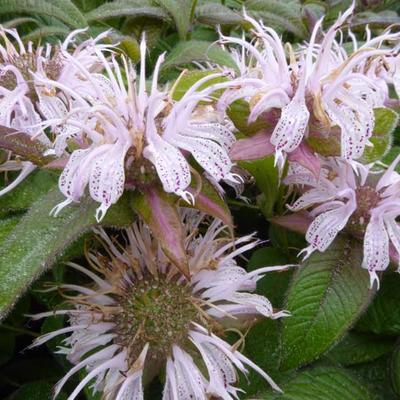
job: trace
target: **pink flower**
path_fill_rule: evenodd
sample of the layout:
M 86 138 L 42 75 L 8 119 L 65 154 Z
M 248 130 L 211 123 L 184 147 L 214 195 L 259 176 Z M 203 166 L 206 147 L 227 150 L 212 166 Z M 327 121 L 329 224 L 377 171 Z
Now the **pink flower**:
M 167 89 L 160 90 L 158 86 L 158 75 L 165 55 L 160 56 L 155 67 L 150 90 L 146 90 L 145 65 L 146 45 L 144 39 L 141 44 L 141 64 L 139 76 L 131 65 L 122 56 L 123 71 L 114 57 L 108 60 L 100 49 L 95 50 L 106 75 L 94 74 L 73 56 L 65 55 L 80 72 L 81 86 L 75 86 L 49 80 L 35 74 L 36 81 L 62 91 L 70 106 L 68 113 L 50 118 L 46 123 L 63 127 L 64 132 L 56 137 L 55 144 L 57 150 L 66 149 L 68 138 L 73 137 L 81 148 L 73 152 L 60 178 L 60 189 L 67 199 L 53 210 L 56 215 L 66 204 L 79 201 L 88 185 L 91 197 L 101 204 L 97 211 L 96 218 L 101 220 L 110 206 L 122 195 L 127 173 L 131 176 L 134 185 L 141 185 L 143 176 L 150 176 L 150 182 L 155 171 L 165 191 L 176 194 L 189 202 L 194 202 L 193 197 L 187 189 L 191 181 L 190 166 L 185 156 L 185 152 L 191 153 L 199 165 L 216 180 L 236 180 L 235 175 L 230 173 L 232 164 L 227 153 L 235 140 L 230 126 L 224 121 L 219 121 L 219 116 L 211 106 L 199 105 L 199 101 L 208 102 L 212 93 L 219 85 L 214 85 L 200 92 L 201 85 L 221 74 L 210 74 L 194 84 L 179 101 L 174 101 Z M 127 83 L 122 79 L 123 74 L 127 77 Z
M 320 178 L 316 178 L 312 173 L 300 166 L 293 164 L 284 183 L 303 187 L 302 194 L 289 208 L 293 211 L 299 211 L 305 209 L 311 209 L 310 214 L 314 218 L 307 231 L 306 236 L 309 246 L 303 250 L 307 257 L 316 250 L 324 252 L 342 230 L 363 239 L 364 253 L 362 267 L 368 270 L 371 278 L 371 288 L 375 280 L 379 286 L 377 271 L 385 270 L 389 263 L 389 255 L 393 248 L 400 255 L 400 228 L 396 219 L 400 214 L 400 175 L 394 170 L 400 159 L 400 155 L 389 167 L 385 172 L 376 172 L 369 167 L 357 163 L 353 165 L 343 160 L 331 158 L 323 161 Z
M 280 390 L 268 375 L 235 348 L 217 336 L 227 327 L 257 317 L 279 318 L 287 315 L 286 311 L 275 311 L 265 297 L 252 293 L 255 289 L 257 281 L 270 271 L 281 270 L 288 267 L 264 267 L 249 273 L 237 265 L 235 258 L 260 243 L 250 235 L 233 241 L 220 221 L 214 220 L 206 231 L 202 231 L 204 218 L 199 212 L 182 211 L 187 233 L 186 248 L 189 257 L 192 278 L 189 282 L 167 259 L 157 241 L 143 223 L 136 223 L 123 234 L 129 240 L 123 248 L 116 243 L 101 230 L 97 231 L 107 248 L 108 258 L 96 253 L 89 253 L 89 258 L 96 271 L 70 262 L 71 267 L 85 275 L 93 282 L 90 286 L 62 284 L 60 290 L 77 293 L 71 300 L 72 308 L 42 313 L 33 317 L 37 319 L 52 315 L 67 315 L 69 320 L 68 326 L 38 338 L 32 346 L 38 346 L 61 334 L 68 334 L 58 352 L 64 354 L 74 366 L 56 386 L 55 391 L 56 396 L 70 377 L 85 367 L 87 375 L 69 396 L 69 400 L 75 399 L 84 386 L 93 380 L 93 392 L 104 392 L 104 399 L 143 398 L 142 373 L 154 376 L 161 370 L 165 370 L 166 375 L 163 400 L 187 398 L 202 400 L 211 396 L 229 400 L 236 399 L 239 389 L 235 386 L 238 370 L 247 375 L 249 366 L 264 377 L 275 390 Z
M 32 42 L 24 45 L 16 30 L 1 28 L 0 33 L 4 41 L 4 45 L 0 45 L 1 62 L 0 67 L 0 125 L 15 129 L 27 134 L 43 143 L 47 148 L 51 149 L 52 143 L 43 130 L 43 122 L 55 116 L 66 115 L 67 109 L 63 102 L 51 88 L 45 87 L 33 79 L 33 74 L 39 75 L 43 78 L 55 80 L 61 82 L 66 82 L 70 85 L 79 81 L 76 68 L 69 63 L 62 56 L 62 52 L 69 50 L 77 35 L 86 30 L 74 30 L 61 45 L 52 47 L 50 45 L 34 48 Z M 106 32 L 93 39 L 85 41 L 74 48 L 73 57 L 83 63 L 89 68 L 93 68 L 98 62 L 94 49 L 96 42 L 103 38 L 108 33 Z M 37 167 L 28 161 L 9 161 L 1 166 L 1 170 L 10 171 L 21 169 L 20 175 L 9 185 L 0 192 L 1 196 L 15 187 L 31 172 Z M 57 131 L 61 137 L 64 133 L 65 127 Z M 13 44 L 10 38 L 15 41 L 17 45 Z M 101 45 L 96 45 L 101 49 Z
M 326 127 L 327 131 L 336 126 L 340 129 L 341 139 L 341 157 L 349 160 L 360 158 L 374 129 L 374 107 L 383 107 L 388 91 L 387 85 L 381 78 L 377 84 L 377 63 L 381 64 L 383 59 L 397 54 L 398 50 L 380 48 L 382 43 L 400 40 L 400 34 L 385 33 L 378 37 L 370 40 L 359 48 L 355 45 L 354 52 L 348 56 L 342 45 L 335 40 L 337 33 L 352 13 L 354 8 L 354 3 L 333 25 L 324 35 L 321 43 L 315 43 L 322 23 L 322 19 L 315 24 L 309 43 L 295 52 L 289 46 L 289 54 L 287 59 L 284 45 L 275 31 L 245 14 L 245 19 L 253 25 L 253 41 L 220 35 L 222 44 L 240 45 L 241 51 L 233 49 L 232 53 L 237 63 L 240 74 L 233 82 L 236 86 L 225 91 L 219 102 L 219 108 L 223 110 L 236 100 L 243 98 L 249 102 L 251 111 L 248 120 L 250 124 L 263 114 L 270 113 L 275 109 L 282 109 L 273 131 L 270 140 L 275 149 L 277 161 L 281 164 L 285 153 L 292 153 L 309 133 L 309 124 L 317 121 Z M 351 39 L 355 37 L 350 33 Z

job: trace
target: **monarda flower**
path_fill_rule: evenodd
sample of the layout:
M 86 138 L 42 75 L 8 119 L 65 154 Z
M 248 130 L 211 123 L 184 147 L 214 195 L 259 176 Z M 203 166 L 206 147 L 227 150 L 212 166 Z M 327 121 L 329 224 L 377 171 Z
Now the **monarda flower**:
M 275 148 L 276 158 L 281 165 L 283 156 L 296 150 L 306 136 L 315 135 L 319 138 L 331 138 L 335 141 L 340 140 L 340 156 L 348 160 L 357 159 L 362 155 L 374 128 L 374 108 L 383 106 L 387 98 L 388 88 L 385 80 L 380 79 L 378 85 L 376 77 L 380 66 L 385 63 L 385 58 L 391 59 L 399 51 L 395 48 L 385 48 L 382 44 L 400 40 L 400 34 L 387 32 L 371 40 L 359 47 L 355 46 L 353 53 L 347 54 L 342 44 L 335 40 L 337 33 L 352 13 L 354 8 L 354 3 L 324 35 L 321 42 L 317 44 L 317 39 L 323 19 L 315 24 L 309 44 L 294 51 L 290 45 L 285 47 L 278 35 L 272 28 L 267 27 L 245 14 L 245 19 L 253 26 L 252 33 L 254 38 L 250 43 L 243 38 L 227 37 L 221 34 L 221 43 L 228 45 L 238 45 L 242 50 L 231 50 L 237 62 L 240 74 L 233 82 L 232 88 L 225 91 L 219 101 L 219 107 L 222 111 L 237 99 L 246 99 L 250 105 L 249 124 L 262 116 L 269 127 L 264 136 Z
M 377 272 L 384 270 L 388 267 L 391 253 L 400 255 L 400 228 L 396 219 L 400 216 L 400 175 L 394 170 L 400 159 L 400 155 L 389 167 L 385 172 L 377 172 L 366 166 L 357 163 L 355 166 L 343 160 L 332 158 L 324 160 L 320 177 L 316 178 L 311 172 L 297 165 L 292 165 L 289 174 L 285 180 L 285 184 L 293 184 L 303 188 L 302 194 L 289 208 L 293 211 L 299 211 L 305 209 L 311 209 L 310 214 L 313 219 L 305 235 L 309 245 L 304 251 L 307 257 L 316 250 L 323 252 L 329 247 L 340 231 L 344 231 L 362 239 L 364 251 L 362 267 L 369 271 L 371 282 L 371 288 L 375 280 L 379 286 Z
M 52 90 L 35 81 L 34 74 L 72 86 L 81 85 L 81 80 L 77 77 L 77 68 L 63 57 L 63 52 L 72 51 L 72 56 L 90 69 L 95 68 L 99 63 L 94 50 L 96 46 L 102 49 L 110 46 L 96 43 L 109 33 L 103 33 L 96 38 L 85 41 L 76 46 L 72 46 L 78 35 L 85 31 L 84 29 L 76 30 L 70 33 L 63 43 L 55 46 L 50 45 L 34 47 L 31 41 L 25 46 L 16 30 L 0 28 L 0 34 L 5 44 L 0 44 L 0 126 L 16 129 L 16 133 L 22 134 L 39 141 L 44 150 L 51 148 L 52 142 L 41 127 L 42 123 L 48 119 L 52 109 L 57 108 L 59 113 L 64 115 L 68 112 L 63 100 Z M 10 171 L 21 170 L 19 176 L 7 187 L 0 191 L 0 195 L 5 194 L 16 186 L 31 172 L 37 167 L 30 161 L 17 159 L 19 160 L 10 160 L 0 166 L 0 171 Z
M 68 130 L 66 134 L 56 138 L 55 145 L 59 152 L 66 149 L 68 139 L 74 139 L 79 149 L 72 152 L 60 178 L 59 187 L 67 199 L 55 209 L 55 214 L 70 202 L 78 202 L 88 185 L 91 197 L 101 204 L 97 211 L 97 219 L 101 220 L 109 207 L 119 199 L 128 180 L 130 186 L 139 187 L 152 183 L 157 176 L 166 192 L 176 194 L 192 204 L 194 198 L 187 189 L 191 181 L 190 165 L 186 158 L 188 152 L 204 170 L 217 181 L 224 180 L 236 180 L 235 175 L 230 173 L 232 165 L 227 152 L 235 140 L 229 124 L 219 120 L 219 115 L 209 103 L 211 93 L 216 89 L 215 85 L 200 91 L 201 85 L 222 74 L 210 74 L 190 87 L 179 101 L 172 100 L 172 89 L 160 89 L 158 85 L 158 75 L 165 55 L 160 56 L 155 66 L 150 89 L 146 89 L 145 67 L 146 45 L 144 39 L 141 44 L 141 61 L 139 75 L 123 56 L 119 59 L 122 68 L 115 57 L 108 58 L 100 51 L 96 51 L 106 74 L 94 74 L 70 55 L 70 60 L 79 70 L 83 83 L 81 88 L 73 88 L 35 75 L 36 80 L 47 86 L 52 86 L 62 91 L 71 106 L 67 116 L 59 114 L 56 108 L 48 123 L 77 128 Z
M 228 400 L 237 398 L 237 370 L 247 375 L 249 366 L 264 377 L 275 390 L 280 390 L 268 375 L 237 350 L 237 346 L 229 344 L 222 338 L 224 330 L 233 324 L 251 323 L 257 317 L 277 318 L 287 316 L 286 311 L 275 311 L 265 297 L 253 293 L 257 281 L 270 271 L 282 270 L 288 266 L 264 267 L 249 273 L 237 265 L 235 258 L 260 243 L 251 235 L 234 240 L 227 235 L 226 227 L 218 220 L 214 220 L 207 229 L 202 225 L 203 216 L 196 212 L 183 212 L 186 231 L 186 248 L 190 261 L 190 282 L 171 264 L 146 226 L 139 221 L 125 231 L 126 247 L 116 243 L 103 231 L 97 231 L 106 247 L 107 256 L 91 252 L 87 257 L 92 268 L 69 263 L 71 267 L 92 280 L 89 285 L 63 284 L 58 288 L 65 292 L 77 292 L 66 297 L 73 308 L 35 315 L 36 319 L 54 315 L 68 315 L 68 326 L 38 338 L 32 346 L 38 346 L 62 334 L 68 334 L 58 352 L 65 355 L 74 366 L 55 387 L 56 396 L 70 377 L 85 368 L 87 374 L 67 399 L 74 400 L 84 386 L 93 381 L 93 392 L 102 392 L 106 400 L 143 399 L 143 376 L 148 380 L 160 372 L 165 371 L 164 400 L 205 399 L 213 396 Z

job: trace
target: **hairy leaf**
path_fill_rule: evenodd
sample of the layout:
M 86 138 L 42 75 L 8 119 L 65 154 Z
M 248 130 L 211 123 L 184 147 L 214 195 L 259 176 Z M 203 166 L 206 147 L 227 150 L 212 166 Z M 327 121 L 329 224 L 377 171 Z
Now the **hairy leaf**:
M 170 19 L 168 14 L 161 7 L 154 7 L 150 1 L 121 1 L 111 2 L 103 4 L 86 14 L 86 18 L 88 22 L 92 22 L 105 19 L 117 17 L 147 17 L 164 20 Z
M 198 6 L 196 9 L 196 16 L 197 20 L 201 23 L 212 25 L 240 25 L 243 21 L 243 17 L 229 8 L 221 4 L 217 3 L 209 3 Z
M 0 318 L 4 317 L 19 297 L 40 274 L 55 262 L 66 248 L 70 244 L 86 231 L 97 224 L 94 217 L 97 205 L 90 199 L 83 199 L 79 205 L 72 205 L 64 209 L 57 218 L 49 215 L 50 210 L 64 199 L 56 187 L 32 205 L 28 213 L 23 216 L 10 235 L 0 246 Z M 104 225 L 121 226 L 127 226 L 133 220 L 133 213 L 129 208 L 128 203 L 123 199 L 110 209 L 104 221 Z
M 27 178 L 11 191 L 0 198 L 0 212 L 4 213 L 5 212 L 25 210 L 31 206 L 33 202 L 37 200 L 41 196 L 57 185 L 58 175 L 44 170 L 32 172 Z
M 306 38 L 308 34 L 306 27 L 302 19 L 302 11 L 300 2 L 296 0 L 291 0 L 283 2 L 278 0 L 249 0 L 245 2 L 246 10 L 249 14 L 257 19 L 261 19 L 266 26 L 270 26 L 282 33 L 287 31 L 291 32 L 300 38 Z
M 162 68 L 164 70 L 175 67 L 190 64 L 195 61 L 200 62 L 211 62 L 233 68 L 236 68 L 236 64 L 228 52 L 224 51 L 222 48 L 210 42 L 197 40 L 191 40 L 189 41 L 179 42 L 167 56 Z
M 400 284 L 400 275 L 396 273 L 383 274 L 383 277 L 380 289 L 375 297 L 373 302 L 358 322 L 356 326 L 357 330 L 372 332 L 376 334 L 394 335 L 396 336 L 400 334 L 400 309 L 399 305 L 400 299 L 400 293 L 398 289 Z
M 326 358 L 330 360 L 345 366 L 364 363 L 372 361 L 393 350 L 395 342 L 392 338 L 382 337 L 370 334 L 365 334 L 354 332 L 349 332 L 349 334 L 344 337 L 342 341 L 326 354 Z
M 300 373 L 291 380 L 281 385 L 284 394 L 267 394 L 258 396 L 257 399 L 262 400 L 354 400 L 372 400 L 372 397 L 366 388 L 347 371 L 342 369 L 331 367 L 320 367 Z
M 399 118 L 398 114 L 393 110 L 386 108 L 377 108 L 374 110 L 375 122 L 372 138 L 371 136 L 370 140 L 373 146 L 366 146 L 362 159 L 363 162 L 368 163 L 380 160 L 389 150 L 392 142 L 392 135 L 398 124 Z
M 85 18 L 76 6 L 70 0 L 0 0 L 0 14 L 19 13 L 26 13 L 30 15 L 33 13 L 45 16 L 53 17 L 63 22 L 71 28 L 83 28 L 87 26 L 87 22 Z
M 172 17 L 175 23 L 179 36 L 181 40 L 185 40 L 188 33 L 190 29 L 192 21 L 191 20 L 193 8 L 198 0 L 159 0 L 158 2 L 160 6 L 166 10 Z
M 288 370 L 309 363 L 326 351 L 337 341 L 342 337 L 369 303 L 372 293 L 370 289 L 369 276 L 367 271 L 361 268 L 362 250 L 359 245 L 343 238 L 338 238 L 325 253 L 313 253 L 298 269 L 295 274 L 289 290 L 285 308 L 291 312 L 292 316 L 283 320 L 283 349 L 282 370 Z

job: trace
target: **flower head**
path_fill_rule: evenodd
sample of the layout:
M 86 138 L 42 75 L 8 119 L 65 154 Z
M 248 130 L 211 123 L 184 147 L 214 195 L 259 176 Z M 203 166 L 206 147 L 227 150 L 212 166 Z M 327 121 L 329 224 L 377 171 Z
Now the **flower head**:
M 235 85 L 221 96 L 219 106 L 222 111 L 235 100 L 243 98 L 250 102 L 249 124 L 261 116 L 272 123 L 270 141 L 275 147 L 277 161 L 281 164 L 284 154 L 293 152 L 300 144 L 304 137 L 311 135 L 339 136 L 341 140 L 341 157 L 348 160 L 357 159 L 362 155 L 374 128 L 374 108 L 383 106 L 387 98 L 388 89 L 387 83 L 390 79 L 376 79 L 386 59 L 392 60 L 398 53 L 398 48 L 383 48 L 383 43 L 399 42 L 400 34 L 387 32 L 358 47 L 353 34 L 349 34 L 354 42 L 354 51 L 348 55 L 342 44 L 336 40 L 337 33 L 353 13 L 354 3 L 333 25 L 324 35 L 321 43 L 316 42 L 322 23 L 322 19 L 315 24 L 309 43 L 294 51 L 291 46 L 287 46 L 288 51 L 275 31 L 245 14 L 245 19 L 252 24 L 253 41 L 249 42 L 245 40 L 221 35 L 221 42 L 225 44 L 239 45 L 243 51 L 231 50 L 237 62 L 240 74 L 234 81 Z M 280 117 L 276 113 L 276 109 L 281 110 Z
M 389 263 L 391 251 L 400 253 L 400 228 L 396 219 L 400 216 L 400 175 L 394 170 L 400 159 L 398 156 L 385 172 L 377 172 L 372 170 L 370 166 L 356 165 L 358 175 L 354 170 L 354 166 L 343 160 L 333 158 L 324 160 L 319 178 L 301 166 L 293 164 L 285 183 L 298 185 L 303 188 L 302 194 L 289 208 L 293 211 L 299 211 L 303 209 L 311 209 L 310 214 L 314 219 L 307 231 L 306 238 L 309 245 L 304 251 L 307 257 L 316 250 L 323 252 L 328 248 L 340 231 L 345 231 L 363 240 L 364 254 L 362 267 L 369 271 L 372 286 L 374 281 L 378 282 L 377 271 L 385 270 Z
M 86 368 L 87 375 L 71 394 L 68 400 L 73 400 L 87 383 L 94 380 L 93 390 L 103 392 L 106 399 L 143 398 L 142 375 L 152 376 L 165 369 L 166 377 L 163 399 L 204 399 L 211 395 L 229 400 L 237 397 L 238 388 L 234 386 L 237 379 L 237 370 L 247 375 L 247 367 L 251 367 L 263 376 L 275 390 L 280 390 L 269 376 L 235 348 L 221 338 L 225 328 L 234 323 L 250 321 L 257 317 L 279 318 L 288 315 L 285 311 L 275 311 L 265 297 L 251 293 L 256 287 L 256 283 L 266 272 L 280 270 L 287 267 L 264 267 L 249 273 L 237 265 L 235 258 L 258 244 L 252 235 L 233 240 L 227 236 L 223 224 L 216 219 L 201 235 L 203 216 L 196 212 L 185 210 L 184 215 L 187 232 L 186 249 L 190 258 L 191 280 L 187 280 L 168 260 L 146 226 L 139 222 L 126 230 L 127 245 L 122 249 L 102 230 L 98 231 L 107 248 L 108 257 L 94 253 L 89 254 L 89 260 L 95 271 L 71 262 L 70 266 L 90 278 L 92 284 L 88 286 L 64 284 L 60 288 L 65 291 L 73 291 L 78 294 L 74 297 L 68 296 L 73 308 L 53 312 L 69 316 L 69 326 L 38 338 L 34 345 L 39 345 L 61 334 L 69 333 L 58 352 L 66 354 L 69 361 L 75 365 L 57 385 L 55 391 L 56 396 L 67 380 L 82 368 Z M 39 318 L 54 314 L 48 312 L 35 316 Z
M 0 45 L 0 125 L 14 129 L 39 141 L 49 150 L 53 144 L 42 128 L 43 122 L 53 117 L 55 112 L 59 115 L 65 116 L 67 109 L 62 98 L 52 89 L 35 80 L 34 75 L 72 86 L 80 81 L 77 75 L 77 69 L 63 55 L 67 50 L 71 50 L 72 45 L 77 37 L 84 29 L 74 31 L 66 38 L 64 42 L 56 46 L 49 45 L 34 47 L 33 43 L 24 44 L 16 30 L 0 28 L 0 35 L 5 43 Z M 103 49 L 104 45 L 95 44 L 107 34 L 106 32 L 96 38 L 85 41 L 75 47 L 72 53 L 74 58 L 79 60 L 92 70 L 98 63 L 94 50 L 95 46 Z M 21 169 L 20 175 L 8 186 L 1 191 L 0 195 L 5 194 L 16 186 L 31 172 L 35 169 L 35 165 L 30 161 L 12 160 L 6 162 L 0 167 L 2 171 L 12 171 Z M 56 133 L 62 136 L 64 128 L 58 129 Z
M 60 89 L 69 100 L 69 114 L 51 118 L 49 123 L 69 127 L 66 132 L 55 139 L 55 149 L 59 153 L 67 149 L 67 141 L 72 135 L 80 148 L 72 153 L 60 179 L 60 188 L 67 200 L 55 209 L 56 213 L 68 203 L 79 201 L 88 185 L 91 197 L 102 204 L 96 213 L 99 221 L 107 210 L 122 194 L 126 180 L 134 187 L 152 183 L 157 176 L 166 192 L 177 194 L 189 202 L 195 201 L 187 190 L 191 180 L 190 166 L 185 156 L 189 152 L 200 166 L 216 180 L 235 180 L 235 175 L 230 173 L 232 164 L 228 156 L 228 151 L 235 139 L 228 122 L 219 120 L 219 116 L 211 105 L 198 103 L 208 103 L 215 86 L 199 91 L 203 84 L 221 74 L 211 74 L 195 83 L 180 100 L 174 101 L 168 89 L 159 89 L 158 76 L 165 55 L 160 56 L 155 66 L 150 89 L 146 88 L 145 66 L 146 44 L 144 38 L 141 44 L 141 61 L 139 75 L 123 56 L 119 60 L 122 64 L 122 68 L 113 55 L 107 59 L 102 51 L 97 49 L 96 53 L 105 71 L 104 75 L 94 73 L 72 55 L 65 54 L 79 70 L 82 82 L 81 86 L 71 87 L 37 76 L 39 82 Z

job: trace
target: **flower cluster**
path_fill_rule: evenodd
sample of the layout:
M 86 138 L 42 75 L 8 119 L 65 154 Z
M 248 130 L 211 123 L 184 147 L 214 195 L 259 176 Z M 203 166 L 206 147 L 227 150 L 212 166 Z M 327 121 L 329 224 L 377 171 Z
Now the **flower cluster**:
M 400 160 L 399 155 L 384 173 L 371 170 L 371 167 L 357 164 L 357 174 L 351 165 L 342 160 L 333 158 L 323 159 L 320 176 L 316 177 L 309 171 L 299 165 L 292 165 L 289 173 L 285 180 L 287 184 L 293 184 L 305 188 L 302 195 L 289 207 L 293 212 L 311 208 L 310 214 L 313 219 L 305 235 L 309 245 L 304 251 L 307 257 L 316 250 L 325 251 L 333 241 L 339 232 L 344 230 L 357 237 L 363 239 L 364 255 L 362 267 L 368 269 L 371 279 L 371 287 L 375 280 L 379 284 L 376 272 L 387 269 L 390 258 L 390 253 L 397 253 L 397 259 L 400 255 L 400 228 L 396 220 L 400 215 L 400 174 L 396 172 L 395 168 Z
M 70 263 L 71 267 L 87 276 L 92 283 L 87 286 L 63 284 L 57 288 L 65 292 L 76 292 L 75 296 L 67 295 L 68 303 L 73 307 L 35 315 L 36 319 L 56 314 L 68 316 L 70 326 L 47 334 L 37 339 L 33 345 L 37 346 L 59 335 L 69 334 L 57 352 L 67 355 L 68 360 L 75 365 L 57 385 L 54 392 L 56 396 L 70 377 L 85 367 L 88 373 L 68 398 L 74 400 L 84 386 L 94 379 L 93 390 L 103 392 L 107 399 L 143 399 L 143 376 L 153 377 L 162 369 L 166 374 L 163 399 L 203 399 L 213 396 L 227 400 L 237 398 L 238 389 L 234 385 L 238 378 L 236 370 L 247 375 L 249 366 L 264 377 L 275 390 L 281 390 L 268 375 L 237 350 L 237 345 L 231 345 L 219 337 L 228 328 L 251 322 L 260 317 L 275 319 L 289 315 L 284 311 L 275 311 L 265 297 L 252 293 L 255 289 L 257 281 L 270 271 L 279 271 L 289 266 L 264 267 L 249 273 L 236 264 L 235 258 L 258 244 L 252 234 L 233 241 L 222 222 L 214 219 L 202 235 L 204 216 L 197 211 L 181 211 L 186 231 L 185 247 L 190 261 L 191 281 L 187 280 L 167 258 L 158 243 L 143 223 L 138 222 L 124 232 L 128 242 L 122 249 L 102 230 L 97 231 L 107 249 L 108 257 L 98 253 L 90 253 L 87 258 L 92 268 Z
M 158 84 L 158 74 L 164 59 L 164 54 L 159 57 L 154 70 L 150 89 L 146 89 L 145 61 L 146 53 L 146 43 L 144 39 L 141 44 L 141 61 L 139 73 L 123 55 L 118 56 L 112 46 L 97 43 L 106 33 L 95 39 L 81 43 L 71 54 L 67 47 L 80 31 L 73 32 L 62 45 L 53 51 L 50 47 L 33 50 L 31 43 L 27 51 L 15 31 L 4 31 L 18 40 L 20 48 L 16 50 L 5 35 L 6 46 L 3 50 L 1 70 L 2 74 L 2 125 L 17 129 L 43 141 L 49 149 L 45 154 L 53 154 L 58 158 L 69 157 L 59 179 L 59 188 L 67 199 L 53 210 L 55 215 L 66 205 L 80 200 L 88 186 L 91 198 L 100 203 L 96 219 L 101 220 L 109 207 L 117 201 L 123 193 L 125 185 L 140 187 L 154 180 L 157 175 L 166 192 L 176 194 L 189 202 L 194 203 L 193 196 L 186 190 L 191 181 L 190 167 L 186 157 L 190 153 L 204 171 L 216 181 L 223 180 L 240 183 L 237 176 L 230 172 L 232 165 L 228 153 L 235 140 L 230 123 L 218 114 L 210 102 L 215 85 L 199 91 L 202 85 L 224 73 L 211 74 L 195 83 L 180 100 L 175 101 L 172 96 L 173 89 L 160 88 Z M 46 127 L 54 137 L 52 141 L 43 133 Z M 27 165 L 17 182 L 28 174 Z M 23 75 L 16 65 L 23 64 Z
M 274 156 L 277 174 L 289 193 L 296 193 L 288 207 L 294 218 L 305 211 L 309 221 L 304 230 L 309 245 L 302 252 L 307 259 L 314 251 L 324 252 L 341 232 L 363 242 L 364 254 L 362 265 L 370 273 L 371 285 L 379 281 L 377 272 L 387 269 L 390 259 L 400 259 L 400 174 L 395 170 L 400 156 L 388 167 L 366 163 L 364 157 L 367 146 L 374 146 L 378 108 L 394 116 L 400 94 L 400 33 L 387 30 L 375 38 L 367 28 L 365 42 L 358 44 L 354 33 L 343 31 L 354 10 L 354 4 L 324 33 L 321 19 L 314 24 L 309 42 L 295 47 L 284 43 L 275 31 L 244 13 L 244 18 L 251 26 L 250 39 L 220 35 L 219 44 L 237 61 L 235 70 L 207 63 L 207 71 L 177 95 L 175 90 L 187 73 L 186 69 L 173 84 L 160 84 L 165 54 L 159 56 L 150 77 L 146 73 L 146 37 L 140 42 L 140 65 L 134 65 L 117 46 L 103 43 L 108 31 L 94 39 L 82 40 L 84 30 L 73 31 L 59 46 L 34 47 L 32 42 L 25 46 L 15 30 L 0 30 L 4 43 L 0 47 L 0 128 L 10 137 L 21 135 L 42 148 L 46 168 L 60 168 L 59 188 L 66 199 L 52 209 L 55 216 L 67 205 L 78 202 L 88 195 L 99 204 L 96 214 L 98 223 L 127 189 L 153 196 L 147 210 L 169 235 L 169 223 L 179 225 L 179 238 L 189 266 L 185 272 L 161 237 L 140 219 L 115 240 L 100 227 L 95 230 L 106 251 L 90 252 L 87 256 L 89 266 L 68 264 L 92 282 L 87 285 L 63 284 L 57 287 L 66 296 L 66 308 L 40 314 L 35 319 L 56 315 L 66 315 L 69 326 L 36 339 L 34 346 L 68 333 L 58 350 L 74 365 L 55 388 L 56 396 L 72 376 L 84 368 L 87 374 L 68 398 L 74 400 L 88 383 L 106 399 L 143 399 L 143 382 L 165 371 L 164 400 L 220 398 L 226 400 L 238 398 L 238 371 L 246 375 L 249 367 L 261 374 L 275 390 L 280 390 L 269 376 L 238 350 L 240 343 L 232 345 L 221 338 L 227 329 L 246 326 L 262 316 L 273 319 L 288 316 L 288 312 L 275 310 L 266 298 L 254 293 L 257 281 L 270 271 L 279 271 L 289 266 L 264 267 L 248 273 L 234 259 L 260 243 L 251 235 L 234 240 L 226 226 L 218 218 L 212 221 L 197 211 L 179 208 L 173 199 L 182 199 L 194 208 L 201 189 L 193 190 L 197 178 L 208 180 L 222 197 L 221 181 L 241 189 L 245 184 L 234 161 Z M 10 145 L 0 171 L 22 171 L 0 194 L 8 193 L 39 165 Z M 243 132 L 237 141 L 239 127 L 232 112 L 237 101 L 245 101 L 249 111 L 244 126 L 262 121 L 263 128 L 252 135 Z M 223 208 L 217 192 L 218 204 L 209 199 L 207 211 Z M 165 197 L 174 223 L 162 215 Z
M 309 137 L 330 137 L 334 140 L 340 139 L 340 157 L 349 161 L 360 158 L 373 133 L 374 123 L 374 108 L 383 107 L 390 104 L 388 84 L 395 83 L 398 90 L 398 46 L 385 48 L 384 43 L 399 43 L 400 34 L 387 32 L 375 38 L 369 34 L 366 42 L 359 46 L 353 34 L 348 32 L 353 41 L 353 52 L 348 54 L 342 43 L 336 41 L 337 33 L 352 13 L 354 8 L 354 3 L 332 26 L 324 35 L 320 43 L 316 43 L 323 19 L 319 20 L 314 26 L 310 41 L 307 45 L 295 50 L 289 47 L 288 56 L 283 43 L 275 31 L 245 14 L 245 18 L 253 27 L 254 42 L 248 42 L 242 39 L 221 35 L 222 44 L 239 45 L 231 51 L 241 75 L 234 80 L 235 85 L 225 91 L 219 100 L 218 108 L 223 110 L 237 99 L 246 99 L 250 105 L 249 124 L 261 116 L 269 122 L 271 127 L 266 138 L 274 148 L 276 159 L 282 166 L 285 154 L 295 152 L 303 141 Z

